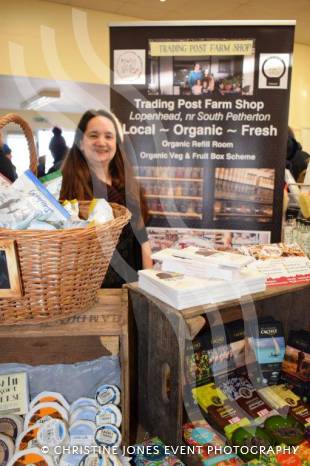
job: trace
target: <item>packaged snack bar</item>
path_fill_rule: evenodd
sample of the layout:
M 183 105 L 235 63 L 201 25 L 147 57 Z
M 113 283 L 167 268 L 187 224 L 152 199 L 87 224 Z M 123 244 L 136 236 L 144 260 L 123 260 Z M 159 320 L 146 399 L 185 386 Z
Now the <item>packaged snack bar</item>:
M 291 331 L 289 335 L 282 367 L 281 379 L 289 388 L 303 399 L 303 401 L 310 401 L 310 332 L 303 330 L 298 331 Z
M 246 336 L 246 361 L 250 379 L 255 381 L 263 386 L 279 383 L 279 381 L 282 363 L 285 351 L 285 343 L 283 327 L 281 322 L 276 321 L 271 318 L 259 319 L 257 324 L 253 322 L 249 327 L 250 332 Z
M 183 437 L 185 442 L 189 445 L 198 447 L 197 450 L 197 454 L 201 456 L 204 459 L 215 456 L 218 452 L 218 447 L 224 446 L 224 441 L 215 432 L 209 424 L 205 421 L 195 421 L 192 423 L 188 423 L 183 425 Z
M 205 411 L 210 422 L 218 427 L 220 431 L 224 432 L 227 438 L 230 439 L 233 431 L 237 428 L 243 426 L 251 424 L 249 420 L 243 413 L 236 403 L 229 400 L 222 390 L 221 390 L 214 384 L 208 384 L 202 387 L 197 387 L 192 390 L 194 398 L 195 398 L 201 408 Z
M 171 453 L 167 452 L 165 444 L 157 437 L 155 437 L 135 446 L 136 452 L 133 457 L 132 461 L 135 466 L 185 466 L 184 463 Z
M 254 422 L 261 423 L 268 417 L 272 415 L 278 414 L 275 410 L 269 407 L 259 395 L 250 381 L 246 377 L 240 376 L 232 376 L 230 377 L 226 377 L 223 381 L 218 383 L 219 388 L 225 393 L 230 400 L 236 401 L 239 406 L 247 413 Z

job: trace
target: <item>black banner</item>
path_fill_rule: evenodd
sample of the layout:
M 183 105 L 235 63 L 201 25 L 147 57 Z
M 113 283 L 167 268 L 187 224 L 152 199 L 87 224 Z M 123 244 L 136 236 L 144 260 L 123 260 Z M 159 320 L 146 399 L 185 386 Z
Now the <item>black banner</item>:
M 246 230 L 271 232 L 271 241 L 280 241 L 285 160 L 286 156 L 289 95 L 294 29 L 293 23 L 288 21 L 277 24 L 241 24 L 171 25 L 146 25 L 114 26 L 110 27 L 111 65 L 111 108 L 121 120 L 126 137 L 126 151 L 136 169 L 136 174 L 145 190 L 151 218 L 150 227 L 162 227 L 222 230 Z

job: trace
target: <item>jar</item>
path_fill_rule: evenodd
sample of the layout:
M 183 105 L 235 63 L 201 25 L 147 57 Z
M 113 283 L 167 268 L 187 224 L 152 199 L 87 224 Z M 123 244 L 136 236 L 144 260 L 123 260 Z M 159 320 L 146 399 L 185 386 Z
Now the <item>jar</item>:
M 193 202 L 189 202 L 187 207 L 187 211 L 186 213 L 190 214 L 195 213 L 194 206 Z
M 200 168 L 194 167 L 192 170 L 192 178 L 195 179 L 199 179 L 200 177 Z
M 160 187 L 159 192 L 160 195 L 167 195 L 167 188 L 163 183 Z
M 154 176 L 153 175 L 153 167 L 144 167 L 143 172 L 143 176 L 150 177 Z
M 190 186 L 189 196 L 190 195 L 192 197 L 196 197 L 197 195 L 197 188 L 196 183 L 192 183 Z
M 295 226 L 295 219 L 290 215 L 285 223 L 283 230 L 283 242 L 286 244 L 290 244 L 294 242 L 293 237 L 294 230 Z
M 192 177 L 192 167 L 185 167 L 184 172 L 184 178 L 189 179 Z
M 203 186 L 202 183 L 197 183 L 197 196 L 200 197 L 202 196 L 202 190 Z
M 182 189 L 181 185 L 178 184 L 175 188 L 174 190 L 174 194 L 177 198 L 178 197 L 182 196 L 183 192 L 182 194 Z
M 187 211 L 187 203 L 188 202 L 184 201 L 180 203 L 179 207 L 179 211 L 182 213 L 186 213 Z
M 172 185 L 173 184 L 169 184 L 167 188 L 167 195 L 173 197 L 174 195 L 174 189 Z
M 178 178 L 184 178 L 184 168 L 182 167 L 178 167 L 176 168 L 175 177 Z

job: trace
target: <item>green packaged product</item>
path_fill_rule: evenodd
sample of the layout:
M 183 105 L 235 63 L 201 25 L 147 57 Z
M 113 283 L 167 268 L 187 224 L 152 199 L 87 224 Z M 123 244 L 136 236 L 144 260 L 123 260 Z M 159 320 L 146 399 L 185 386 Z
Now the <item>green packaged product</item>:
M 281 444 L 283 443 L 289 446 L 299 445 L 304 439 L 305 431 L 304 427 L 297 420 L 290 416 L 285 418 L 279 415 L 270 417 L 266 420 L 264 424 L 264 428 L 277 444 Z
M 273 444 L 273 440 L 271 436 L 263 428 L 259 427 L 251 426 L 246 427 L 241 427 L 235 430 L 232 435 L 231 443 L 235 446 L 242 447 L 240 446 L 245 446 L 249 448 L 248 453 L 244 454 L 240 453 L 239 455 L 243 460 L 248 461 L 254 459 L 258 459 L 260 455 L 260 447 L 270 448 Z

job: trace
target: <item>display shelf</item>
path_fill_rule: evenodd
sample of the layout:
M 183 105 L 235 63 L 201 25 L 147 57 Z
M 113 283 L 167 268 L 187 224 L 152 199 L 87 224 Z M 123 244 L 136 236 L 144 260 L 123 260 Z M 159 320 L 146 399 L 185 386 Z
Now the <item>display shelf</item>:
M 272 216 L 272 214 L 268 215 L 270 214 L 254 215 L 256 214 L 242 213 L 238 212 L 236 213 L 216 213 L 215 212 L 214 217 L 219 217 L 217 216 L 224 217 L 222 216 L 231 217 L 236 216 L 240 217 L 244 217 L 263 218 L 271 218 Z
M 136 179 L 140 180 L 144 180 L 163 181 L 179 181 L 194 182 L 198 182 L 203 183 L 203 179 L 199 178 L 180 178 L 162 177 L 157 177 L 139 176 L 135 176 Z
M 234 185 L 238 185 L 238 186 L 242 185 L 243 186 L 247 186 L 252 188 L 254 187 L 258 189 L 265 189 L 269 191 L 273 191 L 274 190 L 273 186 L 270 187 L 264 186 L 254 183 L 240 182 L 232 180 L 220 178 L 218 178 L 216 176 L 215 180 L 216 184 L 220 179 L 223 183 L 231 183 Z
M 195 200 L 202 201 L 203 198 L 200 196 L 175 196 L 171 195 L 153 194 L 145 194 L 145 196 L 146 198 L 155 199 L 161 198 L 166 199 L 185 200 Z
M 258 317 L 265 317 L 269 315 L 282 322 L 286 337 L 290 330 L 296 330 L 302 328 L 309 330 L 310 320 L 309 314 L 310 284 L 266 288 L 268 289 L 264 292 L 242 297 L 242 299 L 184 309 L 179 311 L 140 289 L 136 283 L 128 285 L 129 291 L 129 312 L 133 313 L 137 327 L 138 355 L 138 369 L 139 376 L 137 412 L 143 428 L 151 436 L 156 435 L 160 437 L 165 444 L 174 446 L 182 444 L 182 425 L 188 421 L 188 411 L 186 412 L 184 401 L 184 365 L 186 340 L 191 340 L 204 327 L 206 316 L 210 326 L 221 325 L 250 315 L 254 310 Z M 184 464 L 192 464 L 186 460 Z M 197 466 L 200 462 L 192 462 Z
M 202 214 L 190 213 L 172 212 L 162 211 L 163 212 L 153 211 L 149 211 L 149 214 L 152 215 L 167 216 L 192 218 L 196 218 L 200 219 L 202 218 Z
M 248 197 L 249 198 L 235 196 L 233 197 L 228 194 L 220 193 L 215 192 L 215 199 L 218 200 L 240 201 L 245 202 L 246 202 L 258 204 L 267 204 L 271 205 L 272 203 L 272 199 L 267 201 L 261 201 L 254 198 L 252 199 Z

